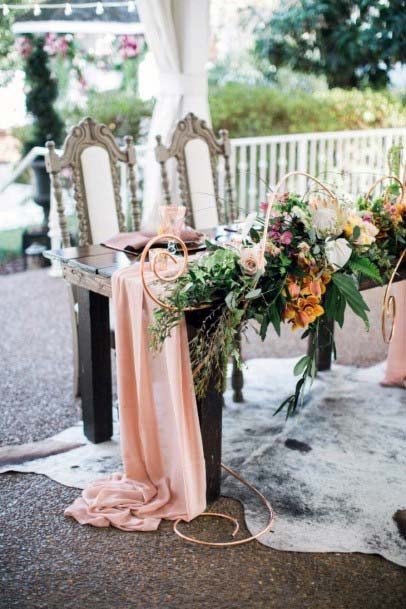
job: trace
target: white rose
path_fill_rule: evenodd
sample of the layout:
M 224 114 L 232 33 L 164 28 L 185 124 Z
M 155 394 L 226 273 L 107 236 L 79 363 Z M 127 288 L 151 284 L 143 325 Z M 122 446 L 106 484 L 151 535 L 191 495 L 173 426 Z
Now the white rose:
M 251 248 L 245 247 L 240 250 L 240 264 L 244 272 L 248 275 L 254 275 L 259 272 L 263 272 L 264 268 L 265 261 L 261 254 L 260 246 L 261 245 L 257 244 Z
M 328 262 L 333 268 L 335 270 L 341 269 L 347 263 L 350 258 L 352 251 L 352 249 L 347 240 L 343 238 L 338 238 L 340 239 L 326 241 L 325 246 L 325 252 L 326 258 Z

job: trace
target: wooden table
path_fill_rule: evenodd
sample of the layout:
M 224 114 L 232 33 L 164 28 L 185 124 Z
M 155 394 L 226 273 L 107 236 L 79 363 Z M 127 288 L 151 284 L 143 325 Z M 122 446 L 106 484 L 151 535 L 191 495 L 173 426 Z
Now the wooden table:
M 79 302 L 79 359 L 80 363 L 79 380 L 83 415 L 84 433 L 91 442 L 98 443 L 109 440 L 113 432 L 112 409 L 111 348 L 111 337 L 109 317 L 109 299 L 112 295 L 111 278 L 114 271 L 130 266 L 137 257 L 112 250 L 99 245 L 75 247 L 44 252 L 47 258 L 61 262 L 63 277 L 71 284 L 77 286 Z M 219 370 L 214 370 L 207 395 L 197 403 L 206 465 L 207 489 L 207 500 L 212 501 L 220 495 L 222 418 L 223 396 L 215 388 Z M 186 313 L 186 318 L 189 340 L 193 337 L 205 317 L 210 313 L 210 308 L 206 310 Z
M 99 443 L 110 439 L 113 431 L 112 416 L 111 345 L 111 336 L 109 318 L 109 299 L 112 295 L 111 278 L 115 271 L 129 266 L 136 260 L 135 256 L 113 251 L 100 245 L 46 251 L 45 257 L 60 261 L 64 278 L 70 283 L 77 286 L 79 295 L 79 331 L 80 387 L 85 435 L 92 442 Z M 206 465 L 207 485 L 207 500 L 211 501 L 218 497 L 220 492 L 222 419 L 223 397 L 215 388 L 216 380 L 220 371 L 214 369 L 208 392 L 204 399 L 198 401 L 198 410 Z M 210 313 L 210 308 L 206 310 L 186 313 L 186 319 L 189 339 L 193 337 L 206 315 Z M 361 289 L 369 289 L 377 286 L 371 281 L 364 281 Z M 406 268 L 404 264 L 397 280 L 406 279 Z M 323 354 L 326 361 L 330 355 Z

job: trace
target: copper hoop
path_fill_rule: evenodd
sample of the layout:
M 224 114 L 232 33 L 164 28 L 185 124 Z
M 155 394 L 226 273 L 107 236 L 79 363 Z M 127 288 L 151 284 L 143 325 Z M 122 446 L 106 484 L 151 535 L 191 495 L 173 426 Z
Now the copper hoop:
M 180 245 L 184 255 L 182 268 L 173 275 L 169 276 L 164 276 L 160 274 L 157 268 L 157 262 L 156 258 L 151 265 L 151 270 L 157 278 L 159 280 L 168 283 L 175 281 L 185 272 L 188 266 L 188 252 L 186 244 L 177 236 L 170 234 L 162 234 L 154 237 L 147 243 L 142 252 L 140 263 L 140 274 L 143 287 L 146 292 L 149 296 L 158 306 L 171 310 L 176 310 L 176 308 L 160 300 L 153 294 L 148 285 L 145 278 L 145 266 L 146 258 L 152 246 L 156 243 L 166 239 L 169 241 L 175 241 Z M 168 258 L 172 261 L 177 261 L 176 257 L 168 251 L 162 251 L 159 255 L 165 258 Z
M 365 196 L 365 201 L 369 201 L 368 200 L 371 194 L 379 184 L 386 180 L 391 180 L 397 182 L 401 189 L 402 197 L 402 202 L 405 196 L 405 186 L 398 177 L 391 175 L 386 175 L 377 179 L 371 186 L 367 192 Z M 387 198 L 389 186 L 385 190 L 384 197 L 384 201 L 387 202 Z
M 227 542 L 210 542 L 194 538 L 186 535 L 179 530 L 178 526 L 182 519 L 175 520 L 173 528 L 174 532 L 180 537 L 185 540 L 195 544 L 216 547 L 223 547 L 240 545 L 251 542 L 271 530 L 274 520 L 274 511 L 269 501 L 259 490 L 246 480 L 239 474 L 228 466 L 223 463 L 221 463 L 222 468 L 227 472 L 253 491 L 261 500 L 267 509 L 269 514 L 268 524 L 257 533 L 244 539 Z M 210 512 L 205 512 L 196 517 L 217 517 L 229 520 L 235 523 L 235 528 L 232 534 L 233 538 L 238 533 L 239 527 L 238 521 L 234 518 L 226 514 Z
M 385 344 L 390 344 L 394 335 L 396 327 L 396 300 L 394 295 L 390 294 L 391 288 L 398 270 L 406 253 L 406 249 L 404 249 L 392 273 L 389 281 L 386 287 L 382 305 L 381 324 L 382 336 Z M 386 322 L 388 318 L 392 321 L 390 332 L 388 337 L 386 330 Z
M 337 201 L 337 197 L 333 193 L 326 185 L 317 178 L 306 172 L 298 171 L 293 171 L 286 174 L 280 179 L 275 188 L 268 196 L 268 206 L 265 217 L 264 224 L 264 232 L 260 247 L 260 267 L 263 268 L 265 261 L 265 253 L 270 216 L 273 204 L 281 187 L 286 180 L 294 175 L 303 176 L 313 181 L 319 185 L 333 200 Z

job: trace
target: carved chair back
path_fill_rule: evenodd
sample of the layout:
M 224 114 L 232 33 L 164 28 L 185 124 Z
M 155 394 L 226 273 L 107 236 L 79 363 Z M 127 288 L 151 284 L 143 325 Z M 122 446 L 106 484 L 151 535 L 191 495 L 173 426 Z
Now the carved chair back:
M 169 148 L 163 145 L 161 136 L 157 136 L 156 159 L 160 163 L 163 193 L 166 204 L 171 204 L 170 186 L 166 164 L 168 160 L 174 158 L 176 162 L 181 202 L 186 208 L 186 218 L 195 228 L 204 230 L 228 222 L 233 222 L 237 217 L 233 190 L 230 163 L 231 147 L 227 130 L 220 131 L 220 139 L 217 140 L 212 130 L 206 125 L 205 121 L 198 118 L 193 113 L 189 113 L 183 120 L 179 121 L 173 135 Z M 218 176 L 218 161 L 220 156 L 224 158 L 226 206 L 219 195 Z
M 57 155 L 54 142 L 47 141 L 46 169 L 50 174 L 54 193 L 63 247 L 71 245 L 63 201 L 60 174 L 63 169 L 71 168 L 78 225 L 79 246 L 102 242 L 116 232 L 124 232 L 126 228 L 120 193 L 120 175 L 118 162 L 126 163 L 127 168 L 133 229 L 138 231 L 140 223 L 140 208 L 136 195 L 135 165 L 136 161 L 134 144 L 131 136 L 125 137 L 125 148 L 119 148 L 110 130 L 105 126 L 87 117 L 71 130 L 64 143 L 62 156 Z

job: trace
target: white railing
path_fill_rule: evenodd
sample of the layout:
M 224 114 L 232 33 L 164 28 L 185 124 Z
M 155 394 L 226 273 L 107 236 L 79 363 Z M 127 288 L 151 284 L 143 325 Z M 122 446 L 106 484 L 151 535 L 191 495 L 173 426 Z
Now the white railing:
M 375 178 L 388 173 L 388 153 L 393 144 L 400 144 L 406 147 L 406 127 L 398 129 L 384 129 L 295 134 L 232 139 L 231 168 L 237 203 L 241 216 L 258 208 L 259 203 L 265 200 L 268 189 L 276 184 L 283 175 L 294 170 L 300 170 L 319 177 L 324 181 L 354 196 L 364 193 Z M 140 187 L 139 196 L 142 201 L 142 189 L 143 169 L 147 150 L 147 146 L 137 146 L 137 169 Z M 300 193 L 306 190 L 306 179 L 300 176 L 295 176 L 288 183 L 290 190 Z M 219 163 L 219 184 L 220 196 L 225 197 L 224 166 Z
M 258 208 L 259 203 L 265 200 L 268 189 L 276 184 L 285 173 L 295 170 L 305 171 L 355 196 L 364 193 L 375 178 L 388 173 L 388 152 L 394 144 L 406 145 L 406 127 L 396 129 L 382 129 L 281 135 L 260 137 L 232 139 L 231 168 L 237 203 L 241 216 Z M 46 148 L 34 148 L 21 162 L 5 184 L 0 185 L 0 192 L 17 179 L 36 156 L 45 154 Z M 142 202 L 143 177 L 147 146 L 137 146 L 137 182 L 139 186 L 138 197 Z M 55 209 L 51 201 L 50 226 L 50 235 L 53 248 L 59 239 L 59 229 Z M 306 189 L 306 179 L 300 176 L 294 176 L 288 184 L 289 189 L 301 193 Z M 120 164 L 122 168 L 122 188 L 123 208 L 127 209 L 128 201 L 124 165 Z M 224 165 L 219 163 L 219 184 L 220 196 L 225 197 Z
M 258 203 L 265 200 L 267 188 L 275 185 L 285 173 L 295 170 L 300 170 L 319 177 L 324 181 L 356 196 L 365 192 L 375 177 L 388 173 L 388 152 L 394 144 L 406 145 L 406 128 L 360 131 L 346 131 L 233 139 L 232 144 L 232 169 L 238 206 L 242 215 L 257 208 Z M 300 176 L 294 176 L 288 183 L 289 189 L 302 194 L 306 188 L 306 179 Z M 221 175 L 222 183 L 225 175 Z

